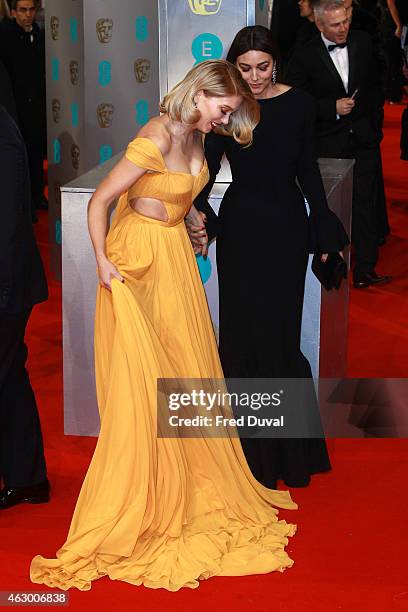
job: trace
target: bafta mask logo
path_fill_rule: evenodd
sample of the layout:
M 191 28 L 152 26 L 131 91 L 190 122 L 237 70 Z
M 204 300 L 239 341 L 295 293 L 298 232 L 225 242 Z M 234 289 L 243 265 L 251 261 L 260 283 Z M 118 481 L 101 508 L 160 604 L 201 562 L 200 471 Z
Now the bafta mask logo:
M 79 65 L 78 61 L 72 60 L 69 65 L 70 77 L 71 84 L 75 86 L 78 84 L 79 80 Z
M 103 103 L 98 105 L 97 110 L 97 117 L 100 128 L 108 128 L 112 126 L 114 111 L 114 105 L 110 103 Z
M 60 122 L 61 114 L 61 103 L 59 99 L 54 98 L 52 101 L 52 115 L 54 123 L 58 123 Z
M 221 8 L 222 0 L 188 0 L 191 9 L 194 14 L 204 16 L 217 14 Z
M 71 148 L 71 157 L 72 165 L 75 170 L 79 170 L 80 156 L 80 149 L 77 145 L 73 144 Z
M 99 43 L 108 43 L 111 41 L 112 37 L 113 24 L 113 20 L 109 18 L 99 18 L 96 23 L 96 30 Z
M 59 32 L 60 22 L 59 18 L 55 16 L 51 16 L 50 21 L 50 27 L 52 40 L 56 41 L 57 40 L 59 39 Z
M 134 63 L 134 72 L 137 83 L 145 83 L 149 81 L 150 76 L 151 60 L 144 58 L 138 58 Z

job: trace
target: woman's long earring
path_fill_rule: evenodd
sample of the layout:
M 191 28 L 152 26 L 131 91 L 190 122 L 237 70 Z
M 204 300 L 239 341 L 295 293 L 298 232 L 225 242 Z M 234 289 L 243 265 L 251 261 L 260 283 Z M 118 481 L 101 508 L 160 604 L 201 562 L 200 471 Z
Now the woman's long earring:
M 272 75 L 272 84 L 275 85 L 277 81 L 277 70 L 276 63 L 273 68 Z

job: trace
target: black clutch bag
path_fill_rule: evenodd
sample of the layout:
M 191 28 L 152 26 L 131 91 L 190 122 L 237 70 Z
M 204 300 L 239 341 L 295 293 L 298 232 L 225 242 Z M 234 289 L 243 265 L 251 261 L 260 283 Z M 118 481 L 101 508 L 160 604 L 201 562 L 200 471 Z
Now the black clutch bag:
M 347 279 L 347 265 L 344 259 L 339 253 L 335 252 L 336 253 L 329 253 L 325 263 L 321 259 L 321 254 L 314 254 L 312 262 L 312 271 L 326 290 L 330 290 L 334 288 L 338 290 L 340 287 L 342 279 Z

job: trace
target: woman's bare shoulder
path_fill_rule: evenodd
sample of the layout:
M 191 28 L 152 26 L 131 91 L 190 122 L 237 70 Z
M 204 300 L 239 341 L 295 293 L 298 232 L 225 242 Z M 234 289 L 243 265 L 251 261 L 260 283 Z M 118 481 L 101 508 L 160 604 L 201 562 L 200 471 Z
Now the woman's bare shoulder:
M 171 142 L 170 135 L 161 117 L 155 117 L 148 121 L 138 132 L 137 137 L 149 139 L 153 141 L 160 150 L 163 156 L 169 152 L 171 146 Z

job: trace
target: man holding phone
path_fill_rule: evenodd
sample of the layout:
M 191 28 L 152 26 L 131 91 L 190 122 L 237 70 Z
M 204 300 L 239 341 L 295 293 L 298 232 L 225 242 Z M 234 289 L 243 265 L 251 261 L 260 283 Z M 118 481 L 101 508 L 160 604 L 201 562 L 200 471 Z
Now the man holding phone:
M 380 134 L 376 124 L 376 118 L 384 101 L 376 58 L 370 36 L 362 31 L 350 31 L 350 22 L 343 0 L 318 0 L 313 3 L 316 25 L 320 33 L 293 56 L 287 71 L 286 79 L 289 84 L 305 89 L 316 98 L 317 106 L 317 128 L 318 153 L 319 157 L 350 158 L 355 159 L 353 187 L 353 200 L 352 243 L 354 247 L 355 263 L 353 274 L 353 282 L 355 289 L 390 282 L 391 276 L 379 276 L 374 269 L 378 258 L 378 241 L 375 207 L 378 171 L 380 162 L 379 152 Z

